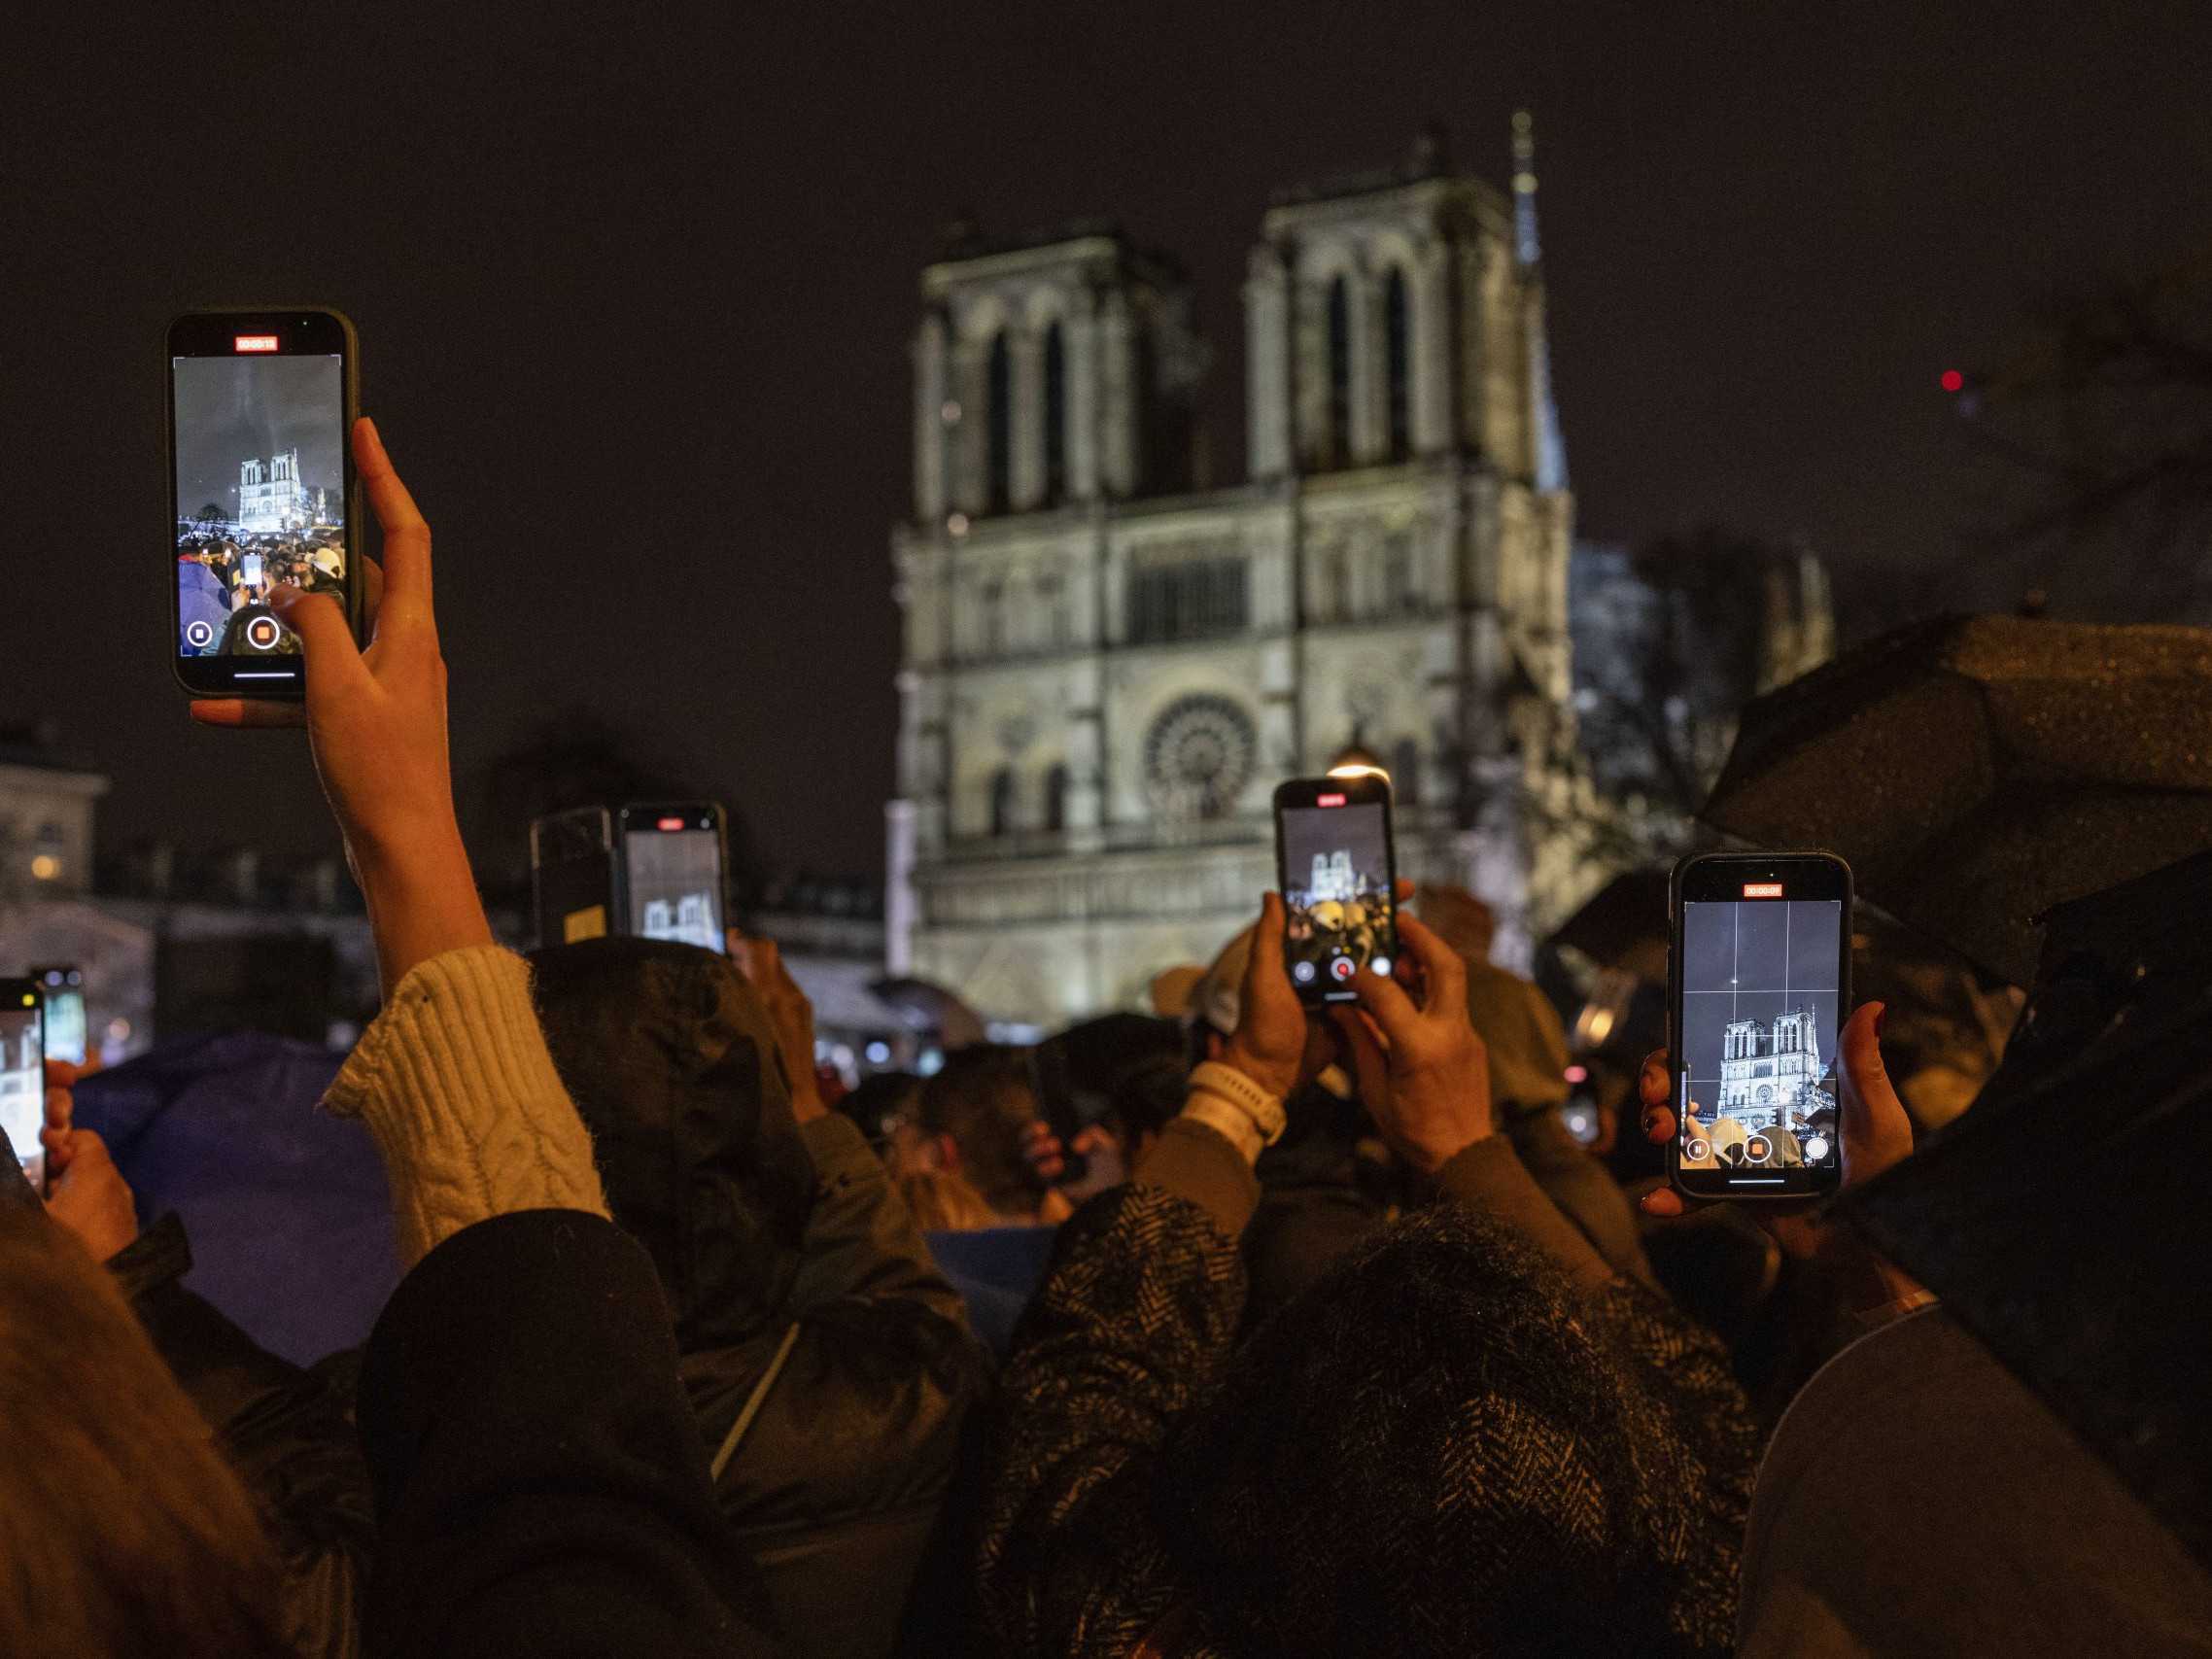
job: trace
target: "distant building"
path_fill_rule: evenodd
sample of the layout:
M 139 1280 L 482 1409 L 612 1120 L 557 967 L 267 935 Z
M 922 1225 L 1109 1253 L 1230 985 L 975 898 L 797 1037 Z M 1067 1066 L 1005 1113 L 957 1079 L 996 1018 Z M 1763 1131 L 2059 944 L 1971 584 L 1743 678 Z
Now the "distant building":
M 1566 597 L 1573 505 L 1549 386 L 1526 121 L 1518 122 L 1512 190 L 1449 166 L 1432 143 L 1402 168 L 1287 192 L 1263 215 L 1245 283 L 1249 483 L 1207 489 L 1192 440 L 1195 381 L 1204 363 L 1183 273 L 1102 225 L 1000 244 L 966 238 L 921 274 L 923 317 L 914 340 L 914 515 L 892 536 L 906 632 L 896 801 L 890 810 L 889 965 L 953 988 L 989 1018 L 1049 1028 L 1106 1007 L 1134 1005 L 1160 968 L 1209 957 L 1243 925 L 1275 877 L 1269 806 L 1276 780 L 1321 771 L 1355 742 L 1387 760 L 1396 785 L 1400 873 L 1465 884 L 1494 905 L 1507 960 L 1579 899 L 1594 872 L 1547 826 L 1573 773 Z
M 109 779 L 86 764 L 56 749 L 51 730 L 27 725 L 0 726 L 0 900 L 31 894 L 71 895 L 86 891 L 92 881 L 94 804 L 109 788 Z
M 241 462 L 237 525 L 244 534 L 279 534 L 305 528 L 313 521 L 309 498 L 300 477 L 297 449 L 277 454 L 265 463 L 257 458 Z
M 1816 1111 L 1833 1110 L 1834 1102 L 1822 1086 L 1828 1067 L 1818 1051 L 1818 1033 L 1814 1015 L 1802 1007 L 1777 1017 L 1771 1023 L 1754 1020 L 1734 1021 L 1726 1025 L 1716 1116 L 1732 1120 L 1748 1134 L 1776 1127 L 1792 1131 L 1805 1127 Z

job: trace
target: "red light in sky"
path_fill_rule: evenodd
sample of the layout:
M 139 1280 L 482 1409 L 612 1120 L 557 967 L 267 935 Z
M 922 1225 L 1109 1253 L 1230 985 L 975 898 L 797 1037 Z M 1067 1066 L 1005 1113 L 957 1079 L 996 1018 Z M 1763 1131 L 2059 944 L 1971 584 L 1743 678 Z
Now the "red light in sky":
M 1945 392 L 1954 394 L 1963 390 L 1965 378 L 1961 372 L 1955 369 L 1947 369 L 1940 375 L 1940 385 Z
M 1322 794 L 1317 797 L 1317 806 L 1324 808 L 1340 807 L 1345 806 L 1347 797 L 1342 794 Z

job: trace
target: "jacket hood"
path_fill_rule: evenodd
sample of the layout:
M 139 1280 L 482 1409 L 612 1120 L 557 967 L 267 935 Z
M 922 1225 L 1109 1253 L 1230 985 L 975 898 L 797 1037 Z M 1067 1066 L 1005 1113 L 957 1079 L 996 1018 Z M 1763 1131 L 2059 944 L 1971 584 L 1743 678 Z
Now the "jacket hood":
M 815 1175 L 793 1115 L 789 1091 L 765 1010 L 750 985 L 719 954 L 685 945 L 622 937 L 541 950 L 532 955 L 536 999 L 549 1049 L 595 1144 L 598 1164 L 613 1219 L 648 1250 L 672 1307 L 680 1348 L 687 1353 L 749 1340 L 778 1321 L 797 1274 Z

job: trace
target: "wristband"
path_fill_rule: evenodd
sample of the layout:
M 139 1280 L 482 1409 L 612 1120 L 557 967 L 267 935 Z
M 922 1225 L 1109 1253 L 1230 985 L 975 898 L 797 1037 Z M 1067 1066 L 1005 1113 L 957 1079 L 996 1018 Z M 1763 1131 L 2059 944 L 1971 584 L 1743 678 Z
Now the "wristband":
M 1189 1077 L 1189 1089 L 1224 1100 L 1250 1119 L 1266 1146 L 1274 1144 L 1286 1130 L 1287 1119 L 1282 1100 L 1233 1066 L 1209 1060 L 1196 1066 Z

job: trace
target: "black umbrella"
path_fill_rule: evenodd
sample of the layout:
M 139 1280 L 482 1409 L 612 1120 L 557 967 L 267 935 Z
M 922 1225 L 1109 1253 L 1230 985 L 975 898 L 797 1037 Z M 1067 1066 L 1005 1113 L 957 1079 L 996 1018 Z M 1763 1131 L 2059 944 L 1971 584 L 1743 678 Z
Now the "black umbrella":
M 1575 950 L 1599 968 L 1620 968 L 1648 980 L 1665 980 L 1669 930 L 1668 904 L 1669 875 L 1665 870 L 1627 872 L 1616 876 L 1587 901 L 1552 935 L 1551 944 Z
M 1936 1293 L 1955 1317 L 2080 1435 L 2207 1567 L 2212 1567 L 2212 1416 L 2206 1410 L 2204 1262 L 2212 1256 L 2212 1214 L 2199 1190 L 2212 1155 L 2212 857 L 2200 856 L 2069 907 L 2052 918 L 2050 950 L 2003 1067 L 1964 1115 L 1924 1141 L 1916 1155 L 1837 1201 L 1838 1211 L 1867 1228 L 1881 1249 Z
M 2089 626 L 1994 616 L 1940 618 L 1882 637 L 1746 707 L 1731 756 L 1701 816 L 1717 829 L 1766 847 L 1828 847 L 1851 862 L 1861 890 L 1907 924 L 1948 944 L 2013 984 L 2026 984 L 2037 962 L 2036 917 L 2053 905 L 2116 884 L 2212 845 L 2212 631 L 2180 627 Z

